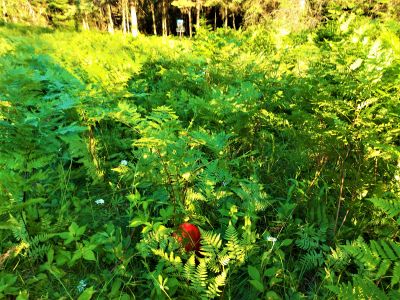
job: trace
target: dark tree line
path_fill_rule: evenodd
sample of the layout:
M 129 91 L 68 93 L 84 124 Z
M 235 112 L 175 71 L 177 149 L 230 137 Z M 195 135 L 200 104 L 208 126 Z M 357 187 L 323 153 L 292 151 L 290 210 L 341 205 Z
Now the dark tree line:
M 3 22 L 29 23 L 34 25 L 75 28 L 79 30 L 89 30 L 94 29 L 112 32 L 118 30 L 136 36 L 140 33 L 161 35 L 176 34 L 176 19 L 181 18 L 185 21 L 186 34 L 191 36 L 197 27 L 206 24 L 212 28 L 223 27 L 237 28 L 241 26 L 260 24 L 271 18 L 286 17 L 290 23 L 300 18 L 317 21 L 322 20 L 331 7 L 341 10 L 351 10 L 361 14 L 366 14 L 377 17 L 390 15 L 398 18 L 400 14 L 400 0 L 385 1 L 381 0 L 341 0 L 337 1 L 329 0 L 1 0 L 0 10 Z M 205 19 L 205 23 L 200 21 Z

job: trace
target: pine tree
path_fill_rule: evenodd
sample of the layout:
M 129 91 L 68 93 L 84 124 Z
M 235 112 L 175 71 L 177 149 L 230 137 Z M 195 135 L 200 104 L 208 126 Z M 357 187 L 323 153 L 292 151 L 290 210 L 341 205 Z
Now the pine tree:
M 71 21 L 72 21 L 76 11 L 76 6 L 69 0 L 50 0 L 48 4 L 48 12 L 50 24 L 57 27 L 71 25 Z

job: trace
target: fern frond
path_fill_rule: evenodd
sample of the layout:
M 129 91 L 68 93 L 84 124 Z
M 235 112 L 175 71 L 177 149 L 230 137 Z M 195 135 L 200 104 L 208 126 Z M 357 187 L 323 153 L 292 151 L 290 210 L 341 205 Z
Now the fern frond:
M 218 249 L 221 247 L 222 243 L 221 237 L 220 234 L 215 233 L 206 231 L 203 231 L 202 234 L 202 246 L 210 246 L 216 249 Z
M 231 223 L 229 225 L 226 230 L 225 237 L 228 242 L 227 241 L 226 247 L 230 258 L 234 260 L 236 260 L 240 263 L 243 263 L 245 259 L 245 251 L 244 247 L 242 247 L 241 243 L 238 237 L 238 234 L 236 230 Z
M 320 252 L 316 252 L 315 250 L 311 250 L 313 251 L 308 252 L 300 258 L 300 263 L 302 266 L 302 270 L 304 271 L 308 271 L 321 266 L 324 262 L 324 257 L 322 251 Z
M 24 225 L 23 225 L 18 228 L 16 228 L 12 230 L 14 238 L 18 241 L 23 241 L 28 242 L 29 238 L 29 236 Z
M 195 192 L 192 188 L 188 188 L 186 194 L 186 201 L 192 202 L 195 201 L 205 201 L 206 199 L 203 194 L 199 193 L 200 192 Z
M 327 227 L 323 226 L 322 227 L 317 229 L 312 225 L 308 225 L 303 228 L 303 230 L 298 233 L 299 238 L 295 242 L 297 246 L 303 250 L 309 251 L 310 250 L 315 250 L 321 246 L 326 241 L 326 237 Z
M 227 266 L 229 264 L 230 260 L 230 259 L 229 255 L 223 255 L 219 257 L 219 261 L 222 266 Z
M 392 218 L 400 214 L 400 201 L 396 200 L 388 199 L 376 198 L 367 199 L 370 201 L 378 208 L 384 211 L 388 216 Z
M 47 244 L 42 244 L 38 245 L 30 245 L 27 252 L 28 256 L 35 261 L 36 260 L 40 259 L 46 256 L 46 255 L 51 248 L 51 245 Z
M 338 299 L 354 300 L 363 299 L 371 299 L 388 300 L 392 298 L 385 294 L 385 292 L 380 289 L 371 281 L 365 278 L 355 277 L 352 284 L 351 282 L 343 283 L 337 286 L 329 286 L 328 288 L 338 296 Z
M 195 255 L 192 255 L 187 261 L 184 266 L 184 274 L 183 272 L 184 277 L 188 280 L 190 280 L 192 279 L 194 275 L 196 270 L 195 261 Z
M 207 290 L 207 294 L 210 299 L 220 296 L 221 291 L 220 288 L 221 287 L 225 285 L 226 276 L 228 276 L 224 270 L 221 274 L 216 277 L 212 279 L 208 286 Z
M 349 245 L 342 246 L 342 249 L 351 256 L 355 258 L 356 261 L 364 267 L 373 272 L 375 272 L 374 279 L 377 280 L 387 276 L 391 273 L 391 282 L 392 286 L 399 283 L 400 279 L 400 246 L 398 242 L 379 240 L 378 241 L 372 240 L 369 245 L 362 240 L 358 240 Z
M 391 281 L 391 285 L 393 286 L 399 283 L 400 281 L 400 262 L 396 262 L 393 268 L 393 275 Z
M 179 267 L 182 265 L 182 261 L 180 257 L 174 255 L 174 252 L 170 252 L 169 254 L 162 249 L 152 249 L 152 252 L 156 255 L 160 257 L 167 262 L 168 262 L 175 266 L 175 267 Z
M 209 270 L 215 273 L 216 273 L 220 272 L 220 268 L 221 266 L 219 262 L 219 261 L 216 260 L 214 256 L 212 259 L 206 259 L 207 267 Z
M 192 279 L 192 286 L 196 288 L 202 288 L 206 287 L 207 283 L 207 275 L 208 277 L 207 270 L 206 261 L 202 259 L 201 259 L 199 264 L 196 269 L 195 274 L 195 275 Z

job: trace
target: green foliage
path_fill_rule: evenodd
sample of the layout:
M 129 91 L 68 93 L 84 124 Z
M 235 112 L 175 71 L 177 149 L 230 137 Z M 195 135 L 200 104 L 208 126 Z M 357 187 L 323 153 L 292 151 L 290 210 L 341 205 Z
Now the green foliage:
M 17 282 L 17 276 L 8 273 L 2 272 L 1 271 L 0 288 L 0 296 L 5 298 L 6 296 L 17 295 L 18 293 L 18 289 L 15 285 L 14 287 L 16 280 Z
M 211 232 L 202 231 L 202 238 L 200 252 L 201 257 L 189 253 L 185 253 L 176 250 L 179 246 L 176 240 L 169 235 L 171 231 L 161 225 L 145 233 L 142 240 L 136 246 L 144 258 L 150 258 L 153 253 L 157 262 L 154 267 L 154 271 L 151 272 L 151 278 L 155 279 L 154 286 L 157 290 L 157 297 L 162 297 L 164 293 L 170 297 L 183 297 L 191 294 L 193 298 L 204 299 L 213 299 L 221 294 L 227 278 L 231 266 L 234 268 L 237 263 L 242 263 L 242 259 L 245 255 L 245 250 L 240 251 L 235 249 L 237 257 L 230 256 L 232 235 L 228 233 L 236 229 L 226 229 L 226 244 L 224 245 L 219 234 L 215 234 Z M 179 289 L 174 288 L 170 286 L 165 286 L 167 281 L 172 282 L 180 282 Z M 166 278 L 161 280 L 158 278 Z
M 352 245 L 343 246 L 346 253 L 354 257 L 358 263 L 364 266 L 369 271 L 374 273 L 373 277 L 377 279 L 390 276 L 384 276 L 390 271 L 392 274 L 391 285 L 393 286 L 399 283 L 399 265 L 400 247 L 397 242 L 385 241 L 378 241 L 372 240 L 369 245 L 361 241 L 356 242 Z M 392 263 L 393 265 L 393 271 L 392 268 Z
M 71 22 L 75 13 L 76 6 L 75 8 L 73 1 L 67 0 L 51 0 L 49 1 L 48 2 L 48 12 L 50 16 L 51 14 L 51 25 L 56 26 L 71 26 L 71 24 L 68 24 L 68 21 Z M 80 2 L 74 1 L 78 3 Z
M 386 294 L 381 290 L 372 282 L 370 280 L 361 278 L 359 277 L 355 277 L 352 282 L 342 284 L 338 287 L 329 287 L 329 289 L 333 291 L 339 299 L 396 299 L 399 297 L 399 293 L 396 291 L 392 291 Z
M 398 216 L 400 213 L 400 204 L 397 200 L 399 199 L 394 199 L 392 200 L 390 199 L 374 198 L 369 200 L 378 208 L 384 211 L 388 216 L 392 218 Z
M 151 37 L 125 38 L 119 34 L 47 32 L 15 26 L 0 26 L 0 67 L 6 75 L 0 78 L 0 276 L 0 297 L 99 299 L 271 299 L 398 298 L 400 271 L 398 236 L 399 160 L 400 40 L 396 21 L 376 21 L 349 13 L 335 17 L 311 31 L 284 31 L 278 23 L 269 29 L 200 31 L 193 41 Z M 174 235 L 182 222 L 195 223 L 202 231 L 200 251 L 186 252 Z

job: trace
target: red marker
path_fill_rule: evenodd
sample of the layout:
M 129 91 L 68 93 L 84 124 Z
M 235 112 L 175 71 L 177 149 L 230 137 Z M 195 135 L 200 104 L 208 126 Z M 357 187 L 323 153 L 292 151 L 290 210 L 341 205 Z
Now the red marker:
M 186 251 L 194 251 L 192 250 L 199 251 L 200 249 L 200 241 L 201 235 L 199 230 L 197 226 L 189 223 L 182 223 L 178 228 L 177 232 L 172 235 L 177 239 L 177 240 L 180 244 L 184 245 Z

